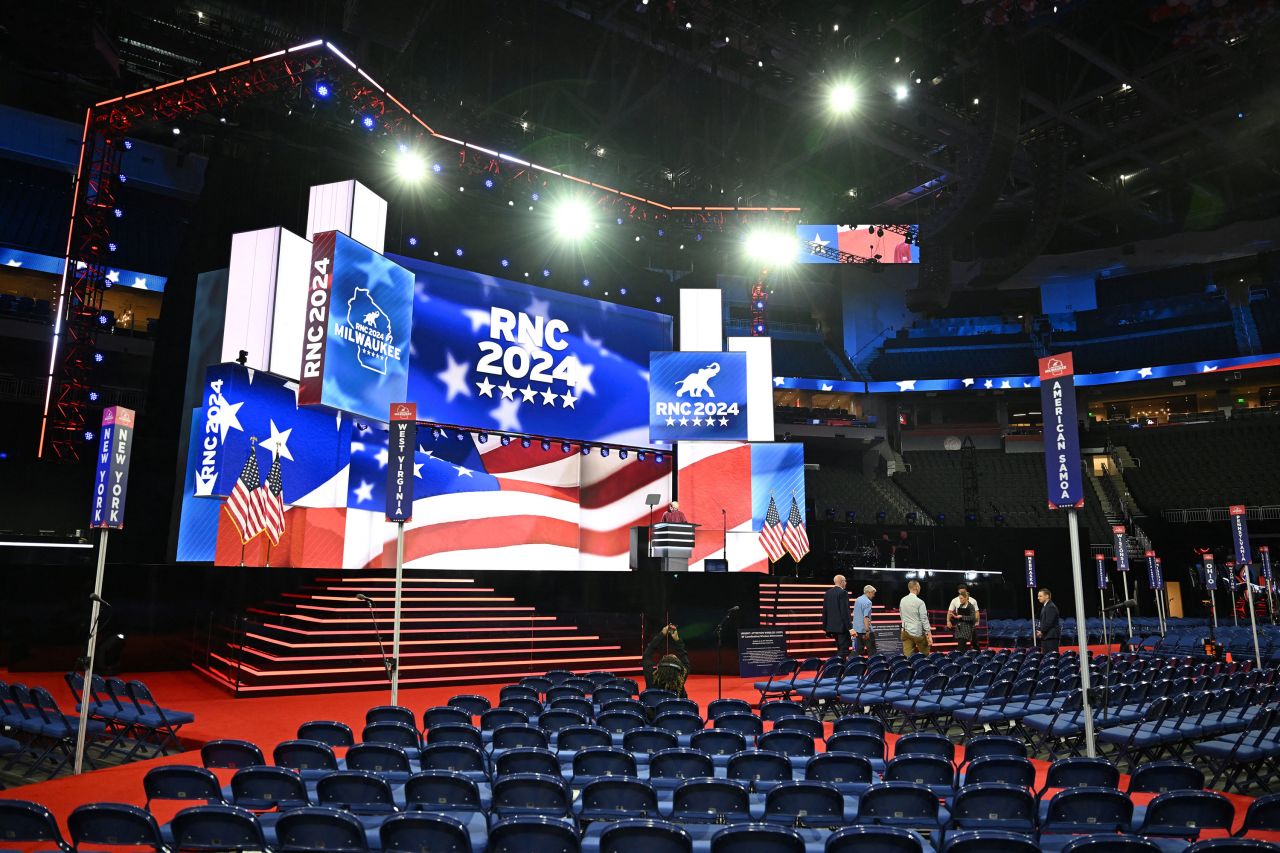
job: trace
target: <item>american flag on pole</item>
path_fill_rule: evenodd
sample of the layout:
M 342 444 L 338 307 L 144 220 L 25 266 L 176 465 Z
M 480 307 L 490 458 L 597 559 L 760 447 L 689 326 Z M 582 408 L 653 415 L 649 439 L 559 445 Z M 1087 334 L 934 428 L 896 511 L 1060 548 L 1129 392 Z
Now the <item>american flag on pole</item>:
M 260 489 L 263 514 L 264 530 L 274 545 L 278 545 L 285 529 L 285 508 L 283 500 L 283 489 L 279 453 L 276 452 L 267 479 Z
M 760 543 L 769 558 L 770 562 L 775 562 L 783 556 L 785 552 L 782 533 L 781 520 L 774 498 L 771 496 L 764 523 L 758 537 Z
M 782 536 L 786 550 L 790 553 L 794 560 L 798 562 L 810 551 L 810 547 L 804 522 L 799 510 L 797 500 L 793 494 L 789 515 Z
M 228 514 L 239 532 L 242 544 L 248 543 L 265 529 L 261 488 L 261 477 L 256 458 L 256 445 L 251 447 L 247 460 L 225 504 Z

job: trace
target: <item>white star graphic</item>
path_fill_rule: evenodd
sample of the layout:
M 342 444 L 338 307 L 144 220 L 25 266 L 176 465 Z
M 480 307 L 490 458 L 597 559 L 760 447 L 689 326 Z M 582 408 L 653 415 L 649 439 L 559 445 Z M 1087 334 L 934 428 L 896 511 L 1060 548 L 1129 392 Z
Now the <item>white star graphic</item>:
M 1217 365 L 1204 364 L 1202 367 L 1202 372 L 1213 372 L 1218 369 Z
M 471 392 L 466 381 L 466 375 L 469 369 L 469 362 L 459 362 L 455 360 L 450 351 L 446 350 L 447 366 L 445 370 L 437 374 L 437 378 L 445 385 L 447 394 L 446 403 L 452 402 L 456 396 L 462 396 L 471 397 Z
M 489 414 L 496 422 L 499 430 L 519 433 L 522 429 L 518 416 L 520 401 L 515 399 L 507 399 L 499 402 L 496 408 L 490 411 Z
M 728 426 L 728 419 L 724 417 L 719 418 L 719 426 Z
M 823 383 L 819 386 L 821 391 L 829 391 L 833 390 L 833 385 L 829 383 Z
M 387 466 L 389 458 L 389 452 L 387 447 L 381 447 L 374 455 L 375 460 L 377 461 L 380 468 L 384 468 Z
M 553 405 L 558 395 L 553 391 L 549 389 L 541 392 L 543 399 L 543 405 Z
M 784 377 L 780 376 L 774 376 L 774 386 L 781 386 L 784 382 Z
M 143 289 L 147 289 L 147 280 L 145 276 L 136 276 L 132 285 L 133 288 Z
M 963 378 L 962 383 L 963 387 L 971 387 L 974 383 L 974 378 Z
M 680 426 L 686 426 L 689 422 L 688 418 L 682 417 L 679 421 Z
M 1002 380 L 1000 387 L 1002 389 L 1007 389 L 1011 388 L 1009 380 Z
M 23 262 L 15 259 L 11 259 L 6 262 L 6 266 L 11 267 L 21 267 L 23 264 Z
M 992 380 L 988 379 L 983 382 L 983 387 L 990 390 L 993 386 Z
M 527 384 L 520 392 L 525 402 L 534 403 L 537 396 L 538 392 Z
M 454 466 L 456 470 L 459 477 L 473 477 L 473 472 L 469 469 L 463 466 Z
M 531 316 L 547 318 L 549 310 L 549 300 L 540 300 L 532 296 L 530 304 L 526 307 L 525 312 Z
M 105 276 L 105 280 L 113 284 L 119 283 L 121 271 L 113 269 L 108 271 Z
M 708 417 L 706 420 L 705 427 L 709 429 L 714 428 L 715 424 L 714 418 Z
M 692 420 L 692 424 L 695 426 L 702 426 L 702 419 L 699 417 L 694 417 Z
M 575 387 L 579 392 L 579 396 L 584 393 L 595 395 L 595 390 L 591 378 L 596 365 L 583 364 L 576 356 L 571 355 L 565 358 L 563 362 L 566 381 L 570 387 Z
M 572 393 L 568 393 L 561 395 L 562 401 L 563 399 L 562 408 L 573 408 L 578 398 L 572 395 Z
M 488 326 L 491 321 L 490 312 L 480 309 L 464 309 L 462 312 L 464 316 L 468 318 L 471 324 L 471 332 L 474 333 Z
M 373 484 L 362 479 L 360 486 L 353 490 L 358 503 L 363 503 L 372 499 L 372 494 Z
M 498 386 L 498 389 L 501 393 L 503 399 L 508 400 L 513 400 L 513 395 L 516 389 L 507 381 L 502 386 Z
M 414 472 L 413 475 L 416 478 L 421 479 L 422 475 L 421 471 L 423 467 L 424 463 L 414 462 L 413 465 Z
M 287 446 L 287 442 L 292 431 L 292 427 L 283 431 L 278 431 L 274 420 L 269 420 L 270 438 L 259 443 L 259 446 L 270 451 L 274 454 L 278 454 L 282 459 L 295 460 Z
M 899 392 L 914 391 L 915 389 L 916 380 L 905 380 L 895 383 L 899 386 Z
M 1028 389 L 1032 387 L 1032 383 L 1028 381 L 1024 381 L 1021 386 L 1025 389 Z
M 1145 367 L 1138 370 L 1139 377 L 1143 378 L 1147 378 L 1151 376 L 1152 372 L 1152 367 Z
M 480 382 L 475 383 L 481 396 L 492 397 L 492 391 L 495 387 L 486 377 Z
M 427 291 L 426 282 L 419 280 L 415 280 L 414 290 L 416 299 L 426 302 L 430 301 L 430 297 Z
M 217 410 L 210 421 L 219 427 L 220 441 L 224 442 L 228 431 L 232 429 L 243 431 L 243 428 L 239 422 L 237 412 L 243 406 L 243 402 L 231 404 L 219 393 L 216 400 Z
M 824 248 L 829 245 L 830 241 L 822 240 L 820 232 L 815 232 L 814 238 L 811 242 L 815 245 Z
M 666 420 L 666 426 L 671 427 L 675 425 L 675 419 L 669 416 Z
M 355 453 L 362 452 L 366 449 L 366 445 L 362 442 L 354 441 L 350 443 L 350 449 L 351 453 Z

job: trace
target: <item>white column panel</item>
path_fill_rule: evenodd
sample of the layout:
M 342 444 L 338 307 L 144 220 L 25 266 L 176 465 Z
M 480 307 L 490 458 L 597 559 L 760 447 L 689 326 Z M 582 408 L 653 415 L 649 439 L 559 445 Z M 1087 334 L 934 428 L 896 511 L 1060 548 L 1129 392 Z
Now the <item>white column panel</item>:
M 236 360 L 242 350 L 247 352 L 247 367 L 266 370 L 270 361 L 276 275 L 281 228 L 271 228 L 233 234 L 228 281 L 228 288 L 221 357 L 223 362 Z
M 350 236 L 380 254 L 384 252 L 388 206 L 386 201 L 358 182 L 353 182 L 354 186 Z
M 280 234 L 275 285 L 275 295 L 269 372 L 297 380 L 301 361 L 311 257 L 311 242 L 284 229 L 278 229 Z
M 772 442 L 775 438 L 771 346 L 771 339 L 767 337 L 729 337 L 728 350 L 746 352 L 747 371 L 748 440 L 755 442 Z
M 715 352 L 723 351 L 723 323 L 721 303 L 721 291 L 717 289 L 680 289 L 679 335 L 679 350 Z
M 315 233 L 336 230 L 350 235 L 352 228 L 352 212 L 354 204 L 355 180 L 310 187 L 306 236 L 306 240 L 312 240 Z

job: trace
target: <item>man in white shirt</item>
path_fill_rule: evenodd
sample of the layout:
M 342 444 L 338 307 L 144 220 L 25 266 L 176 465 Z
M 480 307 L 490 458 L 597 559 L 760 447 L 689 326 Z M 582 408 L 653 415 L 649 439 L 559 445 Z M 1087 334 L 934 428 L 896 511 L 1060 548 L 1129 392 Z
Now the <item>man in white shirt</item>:
M 903 653 L 908 657 L 914 653 L 929 654 L 931 646 L 931 632 L 927 607 L 918 594 L 921 588 L 919 582 L 913 580 L 908 583 L 908 594 L 901 599 L 899 606 L 902 626 L 901 637 L 903 644 Z

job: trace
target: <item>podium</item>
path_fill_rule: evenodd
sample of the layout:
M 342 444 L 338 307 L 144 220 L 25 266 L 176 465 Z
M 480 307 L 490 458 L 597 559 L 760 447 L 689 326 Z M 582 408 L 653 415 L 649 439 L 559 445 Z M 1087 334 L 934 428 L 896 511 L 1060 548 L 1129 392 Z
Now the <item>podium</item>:
M 631 528 L 630 563 L 632 569 L 671 571 L 688 571 L 688 561 L 694 547 L 697 524 L 666 522 L 654 523 L 652 528 L 641 526 Z

